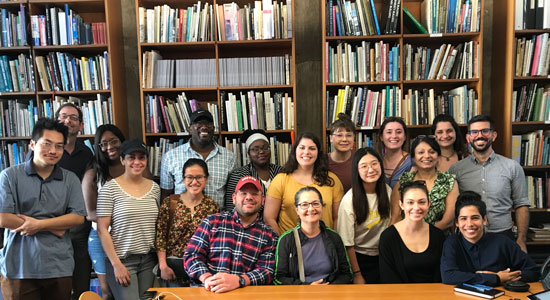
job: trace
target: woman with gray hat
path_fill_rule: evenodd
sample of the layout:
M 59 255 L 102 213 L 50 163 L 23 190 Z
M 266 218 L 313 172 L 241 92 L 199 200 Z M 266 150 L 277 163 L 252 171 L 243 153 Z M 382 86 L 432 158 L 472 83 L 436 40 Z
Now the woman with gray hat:
M 159 209 L 160 189 L 156 183 L 142 176 L 147 167 L 148 152 L 145 144 L 135 138 L 122 143 L 120 159 L 124 169 L 124 174 L 106 183 L 99 193 L 97 204 L 98 234 L 102 245 L 110 263 L 106 263 L 107 281 L 116 300 L 125 300 L 146 299 L 144 294 L 153 284 L 154 276 L 152 270 L 156 263 L 156 255 L 154 251 L 155 233 L 155 227 Z M 111 231 L 107 230 L 111 225 Z

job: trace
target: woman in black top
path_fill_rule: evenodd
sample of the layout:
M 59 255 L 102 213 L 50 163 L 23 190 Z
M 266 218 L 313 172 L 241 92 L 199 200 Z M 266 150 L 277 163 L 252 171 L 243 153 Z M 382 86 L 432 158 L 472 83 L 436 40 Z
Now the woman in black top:
M 386 229 L 381 235 L 379 245 L 379 259 L 381 283 L 422 283 L 441 282 L 440 269 L 440 260 L 442 252 L 442 246 L 445 238 L 443 232 L 434 226 L 425 222 L 424 218 L 430 207 L 427 189 L 423 181 L 414 181 L 401 186 L 400 208 L 404 211 L 405 218 Z

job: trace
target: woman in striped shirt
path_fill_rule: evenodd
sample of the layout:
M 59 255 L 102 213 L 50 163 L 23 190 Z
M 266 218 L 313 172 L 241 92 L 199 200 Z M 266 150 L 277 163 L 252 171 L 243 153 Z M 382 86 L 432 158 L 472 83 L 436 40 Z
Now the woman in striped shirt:
M 124 300 L 147 299 L 144 295 L 145 291 L 152 286 L 154 278 L 152 270 L 156 263 L 156 256 L 154 251 L 155 233 L 155 227 L 159 209 L 160 188 L 156 183 L 144 177 L 143 174 L 147 167 L 148 152 L 146 146 L 135 138 L 124 142 L 121 146 L 121 161 L 124 168 L 124 173 L 105 184 L 98 196 L 97 210 L 99 238 L 110 263 L 106 263 L 107 279 L 115 300 Z M 111 231 L 107 230 L 111 225 Z

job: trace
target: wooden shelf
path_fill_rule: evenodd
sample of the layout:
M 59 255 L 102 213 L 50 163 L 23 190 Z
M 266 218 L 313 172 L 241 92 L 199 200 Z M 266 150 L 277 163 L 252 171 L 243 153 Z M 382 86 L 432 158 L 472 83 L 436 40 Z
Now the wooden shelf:
M 447 79 L 427 80 L 406 80 L 402 83 L 405 84 L 412 84 L 416 85 L 427 84 L 460 84 L 475 83 L 481 80 L 478 78 L 473 78 L 471 79 Z
M 529 211 L 532 212 L 550 212 L 550 209 L 548 208 L 529 208 Z
M 60 95 L 89 95 L 102 94 L 106 94 L 111 93 L 111 90 L 85 90 L 81 91 L 41 91 L 37 92 L 37 95 L 53 95 L 51 94 Z
M 327 36 L 325 37 L 326 41 L 361 41 L 365 40 L 369 41 L 382 40 L 386 41 L 387 40 L 398 40 L 403 36 L 399 34 L 395 34 L 393 35 L 379 35 L 357 36 Z
M 220 85 L 219 90 L 248 90 L 252 89 L 256 90 L 261 89 L 292 89 L 294 85 L 260 85 L 258 86 L 221 86 Z
M 13 54 L 12 52 L 26 52 L 31 50 L 31 47 L 29 46 L 16 46 L 14 47 L 0 47 L 0 53 Z M 2 3 L 1 1 L 0 3 Z
M 0 137 L 0 140 L 5 140 L 9 141 L 14 140 L 12 141 L 21 140 L 29 140 L 32 138 L 29 136 L 18 136 L 16 137 Z
M 292 130 L 266 130 L 265 132 L 268 134 L 275 134 L 286 133 L 290 133 L 294 131 Z M 243 131 L 222 131 L 221 134 L 224 135 L 239 135 L 243 133 Z
M 36 51 L 62 51 L 60 52 L 71 51 L 90 52 L 107 51 L 108 49 L 108 45 L 106 44 L 88 44 L 84 45 L 57 45 L 39 46 L 35 46 L 32 48 Z
M 29 96 L 34 96 L 35 94 L 35 92 L 0 92 L 0 97 L 12 97 Z
M 521 167 L 525 170 L 550 170 L 550 165 L 541 165 L 537 166 L 523 166 Z
M 328 83 L 327 81 L 326 86 L 329 87 L 340 87 L 348 85 L 350 86 L 354 86 L 375 85 L 380 85 L 384 86 L 389 85 L 397 85 L 403 82 L 401 81 L 371 81 L 367 82 L 334 82 Z
M 173 92 L 177 92 L 198 91 L 217 91 L 217 87 L 202 87 L 198 88 L 150 88 L 146 89 L 144 88 L 141 90 L 145 93 L 154 93 Z
M 539 242 L 532 241 L 528 241 L 527 240 L 526 245 L 550 245 L 550 241 L 537 241 Z

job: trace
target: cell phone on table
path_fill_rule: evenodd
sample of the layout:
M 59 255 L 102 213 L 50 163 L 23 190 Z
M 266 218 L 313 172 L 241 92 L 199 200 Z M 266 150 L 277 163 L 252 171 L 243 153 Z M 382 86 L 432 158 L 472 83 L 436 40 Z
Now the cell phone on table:
M 143 294 L 146 296 L 146 299 L 155 299 L 158 293 L 158 291 L 147 291 Z

